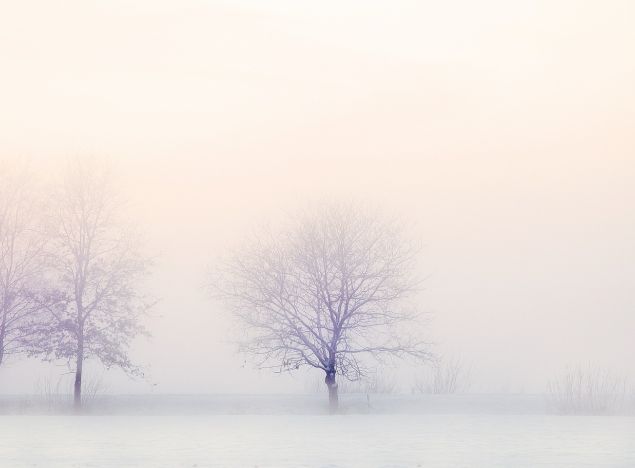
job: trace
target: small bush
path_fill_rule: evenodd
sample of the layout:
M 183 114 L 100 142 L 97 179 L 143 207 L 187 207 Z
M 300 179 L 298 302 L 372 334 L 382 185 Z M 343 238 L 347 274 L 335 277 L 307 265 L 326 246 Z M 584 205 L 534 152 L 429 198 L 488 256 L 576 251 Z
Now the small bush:
M 64 374 L 54 381 L 50 378 L 46 378 L 38 380 L 35 386 L 35 393 L 37 397 L 36 403 L 49 412 L 54 412 L 65 411 L 71 409 L 73 404 L 73 374 Z M 108 391 L 108 386 L 104 384 L 102 376 L 90 376 L 84 378 L 82 385 L 82 403 L 85 408 L 95 404 L 96 400 Z
M 351 394 L 355 393 L 368 394 L 393 394 L 396 390 L 396 382 L 392 377 L 379 370 L 371 374 L 364 376 L 358 380 L 352 381 L 347 380 L 341 376 L 337 379 L 338 387 L 339 394 Z M 305 388 L 312 393 L 322 393 L 326 391 L 323 374 L 318 376 L 314 375 L 307 383 Z
M 35 393 L 39 398 L 39 402 L 41 402 L 46 410 L 50 412 L 55 412 L 67 409 L 72 403 L 72 387 L 69 385 L 67 376 L 60 376 L 54 383 L 51 378 L 47 378 L 39 379 L 35 385 Z
M 624 409 L 627 398 L 627 379 L 612 372 L 613 371 L 590 365 L 583 366 L 569 367 L 560 375 L 548 382 L 547 386 L 549 403 L 552 409 L 558 413 L 565 414 L 606 414 L 617 413 Z
M 445 394 L 466 393 L 469 389 L 471 385 L 471 369 L 459 358 L 447 358 L 434 361 L 430 368 L 417 376 L 412 387 L 412 393 L 433 394 Z

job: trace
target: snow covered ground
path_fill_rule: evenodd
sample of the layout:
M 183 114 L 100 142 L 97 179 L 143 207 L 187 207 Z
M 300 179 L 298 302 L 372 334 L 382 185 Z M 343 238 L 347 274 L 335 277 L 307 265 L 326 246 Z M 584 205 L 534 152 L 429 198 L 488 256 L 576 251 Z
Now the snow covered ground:
M 0 466 L 4 468 L 41 467 L 51 468 L 92 467 L 355 467 L 635 467 L 635 416 L 561 416 L 542 413 L 535 404 L 526 411 L 517 411 L 522 405 L 505 405 L 473 412 L 442 410 L 442 406 L 423 406 L 428 410 L 386 412 L 370 410 L 365 413 L 349 404 L 349 414 L 327 415 L 310 406 L 300 413 L 300 404 L 272 408 L 272 401 L 284 401 L 284 397 L 270 398 L 248 406 L 248 397 L 222 400 L 223 405 L 202 407 L 200 414 L 173 405 L 164 411 L 112 411 L 79 416 L 60 414 L 5 414 L 0 416 Z M 228 401 L 243 401 L 244 406 L 223 411 Z M 393 407 L 404 408 L 390 399 Z

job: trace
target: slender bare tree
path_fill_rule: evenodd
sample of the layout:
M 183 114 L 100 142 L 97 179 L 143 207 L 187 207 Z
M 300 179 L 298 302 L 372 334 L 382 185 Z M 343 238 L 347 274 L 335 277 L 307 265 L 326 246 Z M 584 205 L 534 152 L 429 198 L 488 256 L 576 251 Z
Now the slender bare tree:
M 50 314 L 50 326 L 44 329 L 37 351 L 49 359 L 67 359 L 74 371 L 74 403 L 77 408 L 81 407 L 83 361 L 96 357 L 107 367 L 116 366 L 133 375 L 138 375 L 142 372 L 129 358 L 128 351 L 131 340 L 137 335 L 147 333 L 139 320 L 149 305 L 138 289 L 140 279 L 148 272 L 149 262 L 140 252 L 138 243 L 130 230 L 119 220 L 123 207 L 112 187 L 112 181 L 108 171 L 94 161 L 76 161 L 71 165 L 55 201 L 55 207 L 52 212 L 54 229 L 51 235 L 51 265 L 57 285 L 40 301 Z
M 33 298 L 34 292 L 40 285 L 44 268 L 43 256 L 46 240 L 42 223 L 42 214 L 41 205 L 35 195 L 36 191 L 32 180 L 32 176 L 25 166 L 1 165 L 0 170 L 0 365 L 7 355 L 25 352 L 30 347 L 40 321 L 39 307 Z
M 426 343 L 403 325 L 415 318 L 416 314 L 405 302 L 416 289 L 415 261 L 417 250 L 404 240 L 398 223 L 375 216 L 353 205 L 325 204 L 311 209 L 291 219 L 290 226 L 275 235 L 269 232 L 259 234 L 251 244 L 221 263 L 220 277 L 215 279 L 212 286 L 215 295 L 225 300 L 244 325 L 247 334 L 241 345 L 244 350 L 256 356 L 259 367 L 272 367 L 279 371 L 287 371 L 309 366 L 324 371 L 331 411 L 338 408 L 338 390 L 336 374 L 353 381 L 361 377 L 369 370 L 368 356 L 380 359 L 384 356 L 410 356 L 426 360 L 430 355 Z

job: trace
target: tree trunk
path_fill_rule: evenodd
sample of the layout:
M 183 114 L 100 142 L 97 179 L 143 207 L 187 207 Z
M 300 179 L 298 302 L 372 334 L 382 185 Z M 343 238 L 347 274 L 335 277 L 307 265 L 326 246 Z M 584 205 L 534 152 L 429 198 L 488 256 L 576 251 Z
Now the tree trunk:
M 4 356 L 4 332 L 2 331 L 0 331 L 0 365 L 2 364 Z
M 3 315 L 3 320 L 1 325 L 0 328 L 0 364 L 2 364 L 4 356 L 4 342 L 6 331 L 6 319 Z
M 338 386 L 335 377 L 335 371 L 331 370 L 326 373 L 325 382 L 327 386 L 329 395 L 329 409 L 331 413 L 336 413 L 339 407 Z
M 80 338 L 78 345 L 76 367 L 74 387 L 74 408 L 79 411 L 82 406 L 82 398 L 81 394 L 82 388 L 82 375 L 84 355 L 83 342 L 83 338 Z

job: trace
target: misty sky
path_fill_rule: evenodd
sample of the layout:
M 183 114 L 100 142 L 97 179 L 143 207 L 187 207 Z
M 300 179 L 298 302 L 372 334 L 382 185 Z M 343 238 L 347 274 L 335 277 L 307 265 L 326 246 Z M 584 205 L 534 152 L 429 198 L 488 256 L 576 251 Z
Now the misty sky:
M 635 325 L 635 3 L 628 1 L 463 2 L 369 1 L 361 2 L 225 1 L 93 1 L 26 1 L 3 3 L 0 20 L 0 159 L 29 159 L 45 179 L 69 157 L 97 155 L 111 160 L 131 201 L 131 212 L 146 233 L 148 250 L 159 257 L 149 288 L 162 299 L 148 323 L 154 337 L 135 344 L 134 357 L 148 365 L 152 383 L 130 381 L 115 371 L 104 376 L 114 392 L 234 392 L 303 391 L 303 379 L 255 371 L 235 352 L 227 314 L 204 296 L 205 269 L 251 227 L 311 200 L 349 198 L 366 201 L 411 219 L 425 248 L 421 269 L 429 275 L 421 307 L 435 315 L 428 334 L 441 350 L 472 362 L 475 386 L 484 391 L 540 391 L 550 376 L 567 364 L 592 361 L 635 376 Z M 0 392 L 32 392 L 38 379 L 63 373 L 65 368 L 15 361 L 0 369 Z

